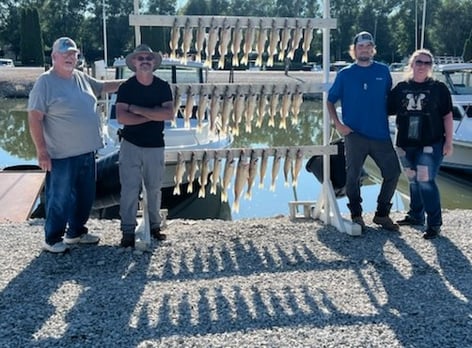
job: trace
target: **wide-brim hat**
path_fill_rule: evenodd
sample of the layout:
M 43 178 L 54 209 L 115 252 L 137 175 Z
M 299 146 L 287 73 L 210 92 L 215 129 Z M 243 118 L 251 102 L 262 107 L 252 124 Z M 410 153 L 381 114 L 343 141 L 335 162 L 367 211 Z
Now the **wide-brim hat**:
M 162 54 L 159 52 L 154 52 L 149 46 L 145 44 L 142 44 L 137 47 L 136 47 L 134 51 L 126 56 L 125 60 L 127 65 L 129 69 L 135 72 L 136 68 L 132 61 L 135 56 L 144 53 L 150 54 L 154 56 L 154 58 L 153 63 L 154 61 L 153 71 L 155 71 L 160 65 L 162 61 Z

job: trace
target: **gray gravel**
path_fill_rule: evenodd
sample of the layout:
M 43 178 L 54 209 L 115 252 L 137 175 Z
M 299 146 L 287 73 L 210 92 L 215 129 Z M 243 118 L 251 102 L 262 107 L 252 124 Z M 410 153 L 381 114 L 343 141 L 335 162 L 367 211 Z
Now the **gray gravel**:
M 61 256 L 41 252 L 43 220 L 35 220 L 22 224 L 0 224 L 0 290 L 0 347 L 362 347 L 472 347 L 472 246 L 470 236 L 471 211 L 445 211 L 443 236 L 433 241 L 423 240 L 419 231 L 403 227 L 400 234 L 384 231 L 372 226 L 360 237 L 353 237 L 311 220 L 290 221 L 287 217 L 280 217 L 234 221 L 202 221 L 174 220 L 167 227 L 168 240 L 154 245 L 151 252 L 143 253 L 118 247 L 120 236 L 118 221 L 90 220 L 89 229 L 103 238 L 98 246 L 80 246 Z

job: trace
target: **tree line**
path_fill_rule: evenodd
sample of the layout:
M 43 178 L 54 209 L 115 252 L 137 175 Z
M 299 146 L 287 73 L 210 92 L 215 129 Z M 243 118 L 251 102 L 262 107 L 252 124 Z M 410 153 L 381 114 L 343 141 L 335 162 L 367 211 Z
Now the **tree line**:
M 350 60 L 348 50 L 354 35 L 361 30 L 370 31 L 375 37 L 377 49 L 376 59 L 387 63 L 403 60 L 424 42 L 423 47 L 430 49 L 436 55 L 463 56 L 466 61 L 472 60 L 472 0 L 331 0 L 330 16 L 337 19 L 337 28 L 331 31 L 331 61 Z M 0 6 L 0 56 L 10 53 L 23 65 L 42 65 L 48 62 L 51 45 L 57 37 L 68 36 L 74 39 L 80 47 L 83 55 L 89 63 L 104 58 L 103 21 L 105 13 L 108 64 L 112 64 L 114 58 L 124 55 L 134 48 L 134 29 L 129 26 L 128 14 L 133 13 L 133 0 L 104 0 L 100 1 L 78 0 L 3 0 Z M 246 0 L 187 0 L 181 8 L 177 8 L 177 0 L 147 0 L 140 10 L 140 14 L 177 15 L 201 15 L 275 17 L 322 17 L 322 2 L 303 0 L 261 0 L 257 2 Z M 142 28 L 142 41 L 163 52 L 169 52 L 170 28 Z M 321 32 L 315 32 L 309 53 L 309 61 L 320 61 L 322 49 Z M 423 34 L 423 7 L 426 3 L 426 8 Z M 300 61 L 301 53 L 293 59 Z

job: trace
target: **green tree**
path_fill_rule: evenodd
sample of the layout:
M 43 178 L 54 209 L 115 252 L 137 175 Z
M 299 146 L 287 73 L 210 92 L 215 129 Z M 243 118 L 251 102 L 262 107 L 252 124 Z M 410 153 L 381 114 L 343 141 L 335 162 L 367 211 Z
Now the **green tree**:
M 38 12 L 36 8 L 24 8 L 21 12 L 21 60 L 24 65 L 33 66 L 44 66 L 44 55 L 42 38 Z

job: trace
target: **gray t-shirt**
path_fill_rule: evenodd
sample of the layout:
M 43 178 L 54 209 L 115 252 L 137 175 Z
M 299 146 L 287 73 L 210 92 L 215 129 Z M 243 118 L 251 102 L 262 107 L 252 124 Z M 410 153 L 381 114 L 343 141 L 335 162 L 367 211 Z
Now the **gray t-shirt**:
M 103 86 L 103 81 L 97 80 L 79 71 L 75 70 L 71 79 L 66 79 L 59 76 L 51 69 L 41 75 L 35 83 L 29 95 L 27 111 L 36 110 L 44 113 L 43 126 L 47 150 L 51 158 L 58 159 L 75 156 L 95 151 L 103 146 L 101 135 L 101 122 L 96 110 L 97 95 L 101 93 Z

